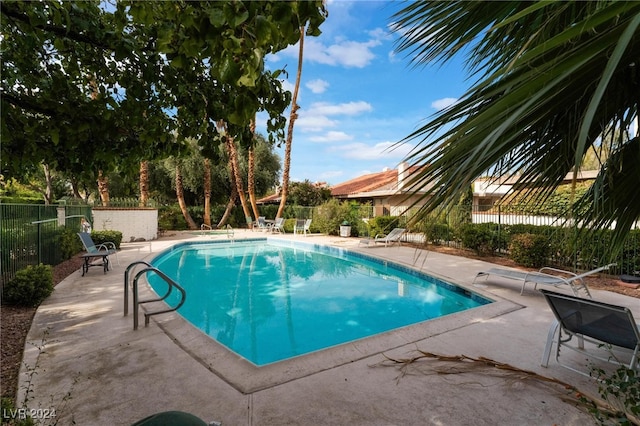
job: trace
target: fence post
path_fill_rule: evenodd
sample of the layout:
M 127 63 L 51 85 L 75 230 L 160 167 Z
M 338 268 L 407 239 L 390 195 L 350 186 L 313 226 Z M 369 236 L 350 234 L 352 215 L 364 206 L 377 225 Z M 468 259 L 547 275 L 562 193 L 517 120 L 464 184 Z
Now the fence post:
M 58 226 L 65 226 L 66 224 L 66 207 L 64 206 L 58 206 L 57 209 L 57 213 L 58 223 L 57 221 Z
M 498 208 L 498 247 L 500 247 L 501 237 L 501 207 L 499 203 Z
M 40 221 L 42 220 L 42 209 L 39 205 L 37 209 L 38 213 L 37 233 L 38 259 L 38 264 L 42 264 L 42 240 L 41 229 L 41 225 Z

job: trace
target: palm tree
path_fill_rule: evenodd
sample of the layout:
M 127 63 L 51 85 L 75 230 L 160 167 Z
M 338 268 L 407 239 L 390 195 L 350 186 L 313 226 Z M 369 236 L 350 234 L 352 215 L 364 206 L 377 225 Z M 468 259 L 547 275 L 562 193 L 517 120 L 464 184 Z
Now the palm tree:
M 224 212 L 220 220 L 217 225 L 218 228 L 222 228 L 226 224 L 230 217 L 233 209 L 235 205 L 237 198 L 237 191 L 236 186 L 234 182 L 232 182 L 231 189 L 231 193 Z M 233 177 L 230 178 L 233 180 Z
M 177 200 L 186 222 L 189 229 L 197 229 L 197 225 L 188 212 L 186 203 L 184 197 L 184 192 L 183 179 L 178 159 L 176 159 L 175 166 L 175 178 L 176 194 Z
M 211 216 L 210 212 L 211 208 L 210 203 L 211 205 L 211 162 L 209 158 L 204 158 L 204 174 L 203 178 L 204 198 L 204 210 L 203 221 L 207 226 L 211 226 Z
M 244 193 L 243 182 L 240 173 L 240 169 L 238 156 L 238 152 L 234 138 L 227 132 L 227 124 L 223 121 L 218 121 L 217 124 L 219 132 L 225 135 L 224 140 L 226 150 L 229 160 L 230 175 L 232 183 L 236 188 L 237 196 L 240 200 L 247 223 L 251 222 L 251 215 Z
M 572 210 L 575 217 L 599 230 L 614 226 L 615 249 L 620 248 L 627 232 L 640 216 L 640 138 L 630 132 L 632 121 L 637 120 L 640 95 L 640 2 L 599 1 L 531 2 L 454 2 L 425 1 L 410 3 L 393 16 L 396 31 L 400 34 L 398 51 L 410 54 L 415 65 L 445 62 L 458 53 L 466 53 L 468 70 L 477 80 L 455 104 L 439 112 L 423 126 L 401 142 L 417 141 L 418 145 L 407 158 L 409 162 L 423 166 L 410 179 L 409 185 L 413 192 L 425 188 L 420 215 L 453 204 L 476 178 L 489 171 L 497 178 L 519 174 L 518 188 L 543 188 L 535 203 L 542 203 L 569 172 L 577 172 L 587 152 L 593 147 L 598 151 L 604 146 L 609 155 L 601 160 L 599 175 L 588 192 L 577 200 Z M 439 182 L 429 189 L 429 182 Z
M 139 180 L 140 196 L 139 203 L 140 207 L 146 207 L 148 203 L 149 197 L 149 164 L 147 160 L 140 161 Z
M 98 169 L 98 175 L 96 180 L 99 194 L 101 201 L 101 205 L 104 207 L 109 206 L 110 202 L 109 189 L 109 184 L 108 177 L 104 174 L 102 169 Z
M 285 146 L 285 155 L 283 169 L 283 175 L 281 193 L 281 201 L 275 218 L 281 218 L 284 212 L 288 190 L 291 156 L 291 152 L 293 133 L 294 123 L 298 116 L 297 113 L 299 106 L 297 103 L 297 98 L 301 77 L 303 58 L 304 36 L 305 32 L 304 27 L 300 27 L 299 52 L 297 72 L 293 95 L 292 98 L 292 103 Z
M 256 141 L 255 137 L 256 123 L 255 115 L 254 118 L 251 122 L 250 127 L 252 138 L 251 143 L 248 148 L 248 164 L 247 181 L 248 179 L 247 187 L 249 199 L 254 216 L 255 218 L 260 217 L 256 201 L 255 190 L 255 147 Z

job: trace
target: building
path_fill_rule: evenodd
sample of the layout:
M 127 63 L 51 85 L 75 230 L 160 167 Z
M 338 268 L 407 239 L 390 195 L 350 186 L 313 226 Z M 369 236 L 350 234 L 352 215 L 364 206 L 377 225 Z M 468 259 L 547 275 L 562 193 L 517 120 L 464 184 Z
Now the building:
M 476 179 L 473 185 L 473 201 L 474 211 L 485 211 L 490 209 L 500 200 L 506 195 L 511 193 L 515 184 L 520 177 L 519 175 L 516 175 L 503 178 L 483 177 Z M 593 180 L 596 178 L 599 172 L 598 170 L 588 170 L 578 172 L 576 178 L 577 182 L 581 182 Z M 573 172 L 569 172 L 565 177 L 562 183 L 567 185 L 573 181 Z
M 336 185 L 331 188 L 331 193 L 334 198 L 345 201 L 356 201 L 363 204 L 370 204 L 373 208 L 373 216 L 394 215 L 400 215 L 415 203 L 419 204 L 421 194 L 425 194 L 423 189 L 416 194 L 409 192 L 407 187 L 411 174 L 417 171 L 418 167 L 410 166 L 406 163 L 401 163 L 397 169 L 386 169 L 381 172 L 364 175 Z
M 362 204 L 370 204 L 373 208 L 373 216 L 391 215 L 396 216 L 401 215 L 412 206 L 420 206 L 426 190 L 432 188 L 433 184 L 429 182 L 416 192 L 407 187 L 412 174 L 419 170 L 419 166 L 411 166 L 403 162 L 395 169 L 386 169 L 380 172 L 363 175 L 331 187 L 331 195 L 335 198 L 342 201 L 355 201 Z M 512 192 L 513 188 L 519 177 L 517 174 L 506 178 L 482 177 L 476 179 L 473 185 L 473 211 L 484 211 L 488 210 L 506 195 Z M 597 170 L 579 172 L 577 178 L 578 182 L 595 179 L 598 174 Z M 280 203 L 280 195 L 278 193 L 258 200 L 259 204 Z M 563 183 L 570 183 L 573 178 L 573 173 L 568 173 Z

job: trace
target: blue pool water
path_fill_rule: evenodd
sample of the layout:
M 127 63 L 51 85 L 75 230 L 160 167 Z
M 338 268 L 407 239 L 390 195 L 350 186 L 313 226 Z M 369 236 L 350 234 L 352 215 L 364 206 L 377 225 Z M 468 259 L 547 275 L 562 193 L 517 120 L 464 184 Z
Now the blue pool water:
M 156 257 L 152 263 L 184 287 L 187 294 L 186 303 L 177 311 L 187 320 L 217 341 L 256 365 L 264 365 L 427 320 L 487 304 L 491 301 L 454 285 L 404 267 L 341 249 L 308 244 L 260 240 L 256 241 L 228 243 L 190 243 L 178 245 Z M 149 282 L 158 294 L 166 293 L 166 283 L 149 273 Z

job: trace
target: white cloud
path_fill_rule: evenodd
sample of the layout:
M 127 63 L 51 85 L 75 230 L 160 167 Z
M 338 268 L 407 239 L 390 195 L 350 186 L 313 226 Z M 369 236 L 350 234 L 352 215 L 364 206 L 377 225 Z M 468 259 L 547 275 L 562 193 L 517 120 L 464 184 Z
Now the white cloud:
M 380 159 L 401 161 L 411 151 L 412 146 L 408 144 L 403 144 L 395 147 L 395 142 L 381 142 L 374 145 L 369 145 L 365 143 L 356 143 L 332 147 L 330 151 L 341 153 L 344 158 L 359 160 L 376 160 Z
M 361 101 L 338 104 L 332 104 L 324 102 L 312 103 L 309 108 L 302 107 L 298 112 L 299 116 L 296 122 L 296 126 L 304 131 L 314 131 L 318 132 L 330 127 L 335 127 L 339 122 L 328 117 L 333 116 L 337 116 L 341 117 L 347 116 L 351 116 L 371 111 L 372 107 L 368 102 Z
M 324 93 L 329 86 L 329 84 L 327 81 L 320 79 L 314 79 L 316 80 L 309 81 L 305 86 L 310 89 L 313 93 L 317 94 Z
M 326 47 L 326 51 L 335 64 L 339 64 L 348 67 L 362 68 L 370 64 L 370 62 L 376 57 L 370 49 L 381 44 L 380 40 L 371 40 L 366 42 L 346 41 Z
M 392 40 L 393 38 L 392 34 L 387 30 L 378 27 L 368 33 L 373 39 L 378 40 Z
M 310 137 L 309 140 L 315 142 L 335 142 L 348 141 L 353 139 L 353 137 L 344 132 L 340 131 L 330 131 L 321 136 Z
M 315 39 L 310 39 L 305 41 L 304 60 L 332 66 L 343 66 L 349 68 L 362 68 L 368 66 L 376 56 L 371 49 L 381 44 L 379 40 L 373 39 L 365 42 L 349 41 L 347 40 L 339 41 L 328 46 Z M 284 56 L 297 59 L 299 50 L 297 46 L 290 46 L 279 52 L 278 56 L 272 55 L 268 61 L 277 61 L 280 56 Z
M 432 102 L 430 107 L 440 110 L 444 109 L 454 104 L 458 99 L 456 98 L 443 98 Z
M 299 116 L 295 123 L 295 127 L 301 130 L 306 131 L 321 131 L 328 127 L 335 127 L 337 123 L 335 120 L 330 120 L 327 116 L 321 115 L 317 115 L 309 114 L 302 111 L 304 110 L 299 110 Z
M 309 111 L 310 114 L 325 115 L 356 115 L 365 112 L 370 112 L 373 108 L 369 103 L 362 101 L 355 101 L 351 102 L 338 104 L 332 104 L 324 102 L 320 102 L 314 103 L 310 106 Z

